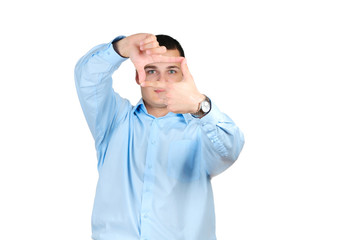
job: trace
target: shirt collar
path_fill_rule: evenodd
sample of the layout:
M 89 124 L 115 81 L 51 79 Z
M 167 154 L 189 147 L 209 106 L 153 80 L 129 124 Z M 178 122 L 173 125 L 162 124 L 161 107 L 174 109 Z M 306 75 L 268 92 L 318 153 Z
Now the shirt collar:
M 148 114 L 147 112 L 142 98 L 138 101 L 138 102 L 133 108 L 133 113 L 139 113 L 139 111 L 143 110 L 144 112 Z
M 133 110 L 132 110 L 134 114 L 139 114 L 140 111 L 142 111 L 147 115 L 152 117 L 155 118 L 154 116 L 149 115 L 145 106 L 143 99 L 141 98 L 138 102 L 133 108 Z M 186 123 L 188 124 L 193 118 L 190 113 L 184 114 L 178 114 L 171 112 L 170 112 L 163 118 L 168 117 L 179 117 L 179 116 L 183 117 Z

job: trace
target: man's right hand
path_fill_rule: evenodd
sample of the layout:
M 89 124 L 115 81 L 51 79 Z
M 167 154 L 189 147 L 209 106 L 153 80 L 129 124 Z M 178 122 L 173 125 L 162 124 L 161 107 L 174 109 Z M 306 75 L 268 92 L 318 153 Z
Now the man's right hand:
M 140 84 L 145 81 L 146 74 L 145 76 L 144 66 L 150 63 L 159 62 L 181 62 L 183 58 L 181 57 L 167 57 L 162 55 L 167 51 L 166 47 L 162 46 L 160 47 L 155 35 L 143 33 L 138 33 L 140 34 L 135 34 L 122 39 L 123 40 L 118 41 L 113 44 L 115 51 L 123 57 L 129 57 L 133 63 L 138 73 L 139 81 Z

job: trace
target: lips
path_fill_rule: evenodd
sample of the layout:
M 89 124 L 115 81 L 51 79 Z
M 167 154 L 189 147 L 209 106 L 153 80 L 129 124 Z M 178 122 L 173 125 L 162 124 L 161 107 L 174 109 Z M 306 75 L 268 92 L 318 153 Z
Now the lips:
M 157 93 L 165 92 L 165 89 L 155 89 L 154 91 Z

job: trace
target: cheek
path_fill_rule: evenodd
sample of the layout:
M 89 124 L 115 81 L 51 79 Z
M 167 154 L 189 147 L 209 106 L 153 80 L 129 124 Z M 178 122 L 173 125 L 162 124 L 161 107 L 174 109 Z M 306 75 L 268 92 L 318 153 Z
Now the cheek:
M 154 81 L 158 79 L 159 78 L 158 74 L 146 74 L 146 79 L 144 80 L 149 81 Z
M 147 87 L 145 88 L 141 88 L 141 91 L 142 97 L 148 100 L 152 99 L 156 96 L 158 95 L 155 93 L 153 88 L 151 87 Z
M 141 93 L 143 98 L 147 98 L 147 97 L 149 94 L 149 88 L 145 88 L 141 87 Z
M 183 77 L 182 78 L 182 74 L 177 74 L 179 73 L 171 75 L 170 74 L 169 81 L 173 82 L 177 82 L 181 81 Z

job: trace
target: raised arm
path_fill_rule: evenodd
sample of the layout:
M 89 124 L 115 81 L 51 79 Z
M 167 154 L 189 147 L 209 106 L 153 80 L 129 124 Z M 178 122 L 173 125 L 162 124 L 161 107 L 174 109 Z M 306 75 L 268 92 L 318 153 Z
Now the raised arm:
M 77 62 L 75 69 L 75 82 L 78 95 L 81 106 L 91 132 L 95 141 L 96 149 L 101 144 L 110 127 L 114 123 L 127 113 L 131 106 L 128 100 L 121 98 L 118 94 L 114 92 L 112 85 L 112 75 L 119 67 L 122 62 L 127 60 L 114 51 L 112 43 L 98 45 L 92 49 Z M 120 37 L 116 39 L 117 41 L 124 37 Z

